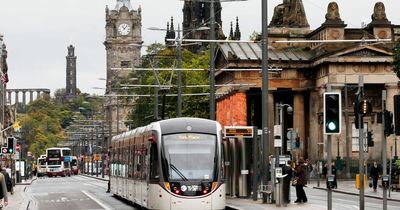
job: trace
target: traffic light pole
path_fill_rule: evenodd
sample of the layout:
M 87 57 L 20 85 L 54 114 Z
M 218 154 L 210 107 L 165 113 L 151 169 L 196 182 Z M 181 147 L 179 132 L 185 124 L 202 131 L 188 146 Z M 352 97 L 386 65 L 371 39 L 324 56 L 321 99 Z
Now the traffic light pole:
M 385 132 L 382 132 L 382 143 L 383 147 L 382 154 L 383 172 L 383 176 L 386 176 L 387 174 L 387 142 Z M 382 131 L 386 130 L 385 129 L 385 122 L 386 124 L 385 118 L 386 102 L 386 96 L 387 98 L 386 90 L 383 90 L 382 93 Z M 385 186 L 383 186 L 383 210 L 387 210 L 387 190 Z
M 330 177 L 332 174 L 332 136 L 333 135 L 329 134 L 327 136 L 327 149 L 327 177 Z M 327 202 L 328 210 L 332 210 L 332 188 L 327 186 Z M 331 92 L 331 86 L 329 85 L 327 85 L 327 92 Z M 326 126 L 325 124 L 324 126 Z M 326 183 L 328 183 L 327 181 Z
M 362 114 L 358 114 L 358 120 L 359 126 L 358 124 L 359 132 L 359 178 L 360 182 L 359 189 L 359 193 L 360 197 L 359 198 L 360 206 L 360 210 L 364 210 L 364 143 L 363 122 L 363 118 Z M 363 76 L 361 75 L 359 76 L 359 80 L 358 87 L 359 85 L 358 99 L 362 99 L 363 95 Z

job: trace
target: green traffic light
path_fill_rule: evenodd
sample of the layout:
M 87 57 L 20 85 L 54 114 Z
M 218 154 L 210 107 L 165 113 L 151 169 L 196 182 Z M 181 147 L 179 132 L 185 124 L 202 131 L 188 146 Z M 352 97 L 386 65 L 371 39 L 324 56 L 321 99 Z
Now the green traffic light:
M 336 130 L 336 126 L 337 127 L 335 123 L 333 122 L 329 122 L 328 125 L 328 129 L 332 131 Z

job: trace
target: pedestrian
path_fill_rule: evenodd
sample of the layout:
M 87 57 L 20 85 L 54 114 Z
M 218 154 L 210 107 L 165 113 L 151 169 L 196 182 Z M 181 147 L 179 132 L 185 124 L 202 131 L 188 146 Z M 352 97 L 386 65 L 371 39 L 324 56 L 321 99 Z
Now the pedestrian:
M 295 178 L 297 181 L 295 186 L 296 188 L 296 194 L 297 198 L 295 202 L 296 203 L 306 203 L 308 200 L 304 190 L 304 187 L 307 183 L 307 168 L 303 157 L 300 157 L 298 161 L 298 164 L 295 169 Z
M 2 168 L 0 165 L 0 170 L 4 177 L 5 182 L 6 184 L 7 192 L 11 192 L 9 193 L 13 194 L 13 187 L 11 179 L 9 174 L 7 173 L 6 168 Z
M 284 164 L 280 167 L 282 167 L 282 174 L 285 175 L 286 175 L 283 179 L 283 186 L 284 198 L 286 203 L 290 203 L 290 184 L 293 174 L 293 170 L 291 166 L 291 160 L 289 160 L 288 159 L 287 164 Z
M 4 173 L 0 173 L 0 202 L 5 203 L 2 205 L 7 206 L 8 204 L 8 195 L 6 185 L 5 178 L 3 174 Z M 1 169 L 1 165 L 0 167 Z
M 372 177 L 373 182 L 373 186 L 374 192 L 377 192 L 377 187 L 378 179 L 380 174 L 380 170 L 378 166 L 376 160 L 375 162 L 374 160 L 373 165 L 370 170 L 370 174 L 369 178 L 371 179 Z
M 335 189 L 337 189 L 337 170 L 335 165 L 335 161 L 332 161 L 332 166 L 331 164 L 332 171 L 332 175 L 334 175 L 334 180 L 333 184 Z

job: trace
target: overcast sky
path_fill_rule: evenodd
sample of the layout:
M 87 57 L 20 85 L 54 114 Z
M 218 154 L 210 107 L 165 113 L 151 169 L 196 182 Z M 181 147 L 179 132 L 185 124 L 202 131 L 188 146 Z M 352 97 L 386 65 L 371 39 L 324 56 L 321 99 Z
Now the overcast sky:
M 7 46 L 8 52 L 9 78 L 8 88 L 50 88 L 53 94 L 56 89 L 65 87 L 65 77 L 67 46 L 71 44 L 75 46 L 75 53 L 77 57 L 77 80 L 78 86 L 83 92 L 103 94 L 105 90 L 97 90 L 92 87 L 105 87 L 104 81 L 98 80 L 98 78 L 105 78 L 106 73 L 105 62 L 105 49 L 103 45 L 105 37 L 105 5 L 113 9 L 117 0 L 0 0 L 0 31 L 4 36 L 4 40 Z M 141 5 L 142 11 L 142 37 L 145 45 L 157 42 L 164 43 L 165 32 L 148 30 L 149 27 L 164 28 L 172 15 L 175 20 L 175 27 L 182 22 L 182 16 L 183 1 L 175 0 L 130 0 L 135 10 Z M 249 0 L 245 2 L 222 2 L 222 19 L 225 36 L 229 34 L 230 23 L 238 16 L 243 40 L 247 40 L 253 31 L 261 32 L 261 0 Z M 370 22 L 376 0 L 337 0 L 341 17 L 350 28 L 360 27 L 361 22 Z M 308 20 L 312 29 L 319 27 L 325 20 L 326 9 L 330 0 L 303 0 Z M 396 25 L 400 25 L 400 13 L 398 9 L 400 5 L 399 0 L 382 0 L 386 7 L 386 13 L 389 20 Z M 272 15 L 273 8 L 283 0 L 268 0 L 269 14 L 269 22 Z

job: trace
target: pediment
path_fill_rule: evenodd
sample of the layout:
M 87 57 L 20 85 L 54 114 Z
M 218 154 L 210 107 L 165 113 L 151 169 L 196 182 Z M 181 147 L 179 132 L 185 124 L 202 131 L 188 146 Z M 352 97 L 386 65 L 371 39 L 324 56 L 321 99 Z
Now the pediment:
M 357 47 L 344 50 L 345 51 L 338 52 L 331 56 L 329 57 L 375 57 L 390 56 L 394 55 L 392 53 L 379 48 L 368 46 L 359 46 L 361 47 Z

